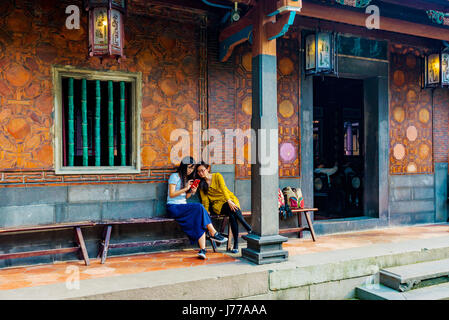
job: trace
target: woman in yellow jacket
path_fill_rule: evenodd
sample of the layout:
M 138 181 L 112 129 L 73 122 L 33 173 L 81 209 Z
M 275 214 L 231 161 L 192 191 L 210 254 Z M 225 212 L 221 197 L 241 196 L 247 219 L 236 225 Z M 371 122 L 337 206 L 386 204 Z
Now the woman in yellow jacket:
M 238 239 L 239 229 L 237 221 L 239 221 L 249 233 L 253 230 L 251 227 L 245 220 L 242 214 L 238 198 L 228 189 L 222 175 L 219 173 L 210 173 L 210 166 L 202 161 L 196 168 L 197 174 L 201 179 L 199 186 L 201 202 L 209 214 L 211 209 L 216 214 L 224 214 L 229 216 L 229 221 L 234 238 L 234 246 L 231 252 L 238 253 Z

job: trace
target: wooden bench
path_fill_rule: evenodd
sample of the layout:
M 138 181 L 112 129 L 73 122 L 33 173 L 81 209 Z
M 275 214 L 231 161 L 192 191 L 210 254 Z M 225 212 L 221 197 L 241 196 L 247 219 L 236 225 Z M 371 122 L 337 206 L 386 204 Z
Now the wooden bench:
M 152 246 L 166 244 L 172 244 L 183 243 L 189 240 L 185 237 L 172 239 L 165 239 L 148 241 L 128 242 L 114 243 L 110 243 L 111 237 L 112 227 L 115 225 L 144 224 L 153 223 L 172 222 L 177 220 L 165 217 L 153 217 L 151 218 L 132 219 L 126 220 L 117 220 L 103 221 L 96 224 L 99 225 L 104 225 L 104 228 L 99 250 L 98 257 L 101 257 L 101 264 L 104 264 L 107 258 L 108 250 L 111 248 L 126 248 L 135 247 Z M 208 237 L 207 238 L 211 243 L 214 253 L 216 250 L 216 246 L 214 242 Z
M 50 231 L 73 228 L 77 245 L 72 247 L 30 251 L 13 253 L 0 253 L 0 259 L 11 259 L 46 255 L 79 252 L 87 267 L 89 264 L 89 260 L 81 228 L 94 226 L 94 222 L 84 221 L 85 222 L 65 223 L 46 225 L 28 226 L 20 227 L 0 228 L 0 235 L 13 234 L 28 232 L 46 231 Z
M 291 209 L 291 212 L 297 216 L 298 227 L 288 228 L 279 229 L 279 234 L 298 232 L 298 238 L 302 237 L 302 231 L 310 231 L 313 241 L 316 241 L 316 236 L 310 216 L 310 212 L 315 212 L 319 210 L 316 208 L 304 208 L 302 209 Z M 227 235 L 228 239 L 227 246 L 227 250 L 231 250 L 233 243 L 233 236 L 229 222 L 229 218 L 226 216 L 222 216 L 217 215 L 212 217 L 221 218 L 223 219 L 223 221 L 219 232 L 226 234 L 224 230 L 227 223 Z M 302 226 L 302 217 L 301 213 L 304 213 L 305 219 L 306 217 L 307 226 Z M 245 217 L 250 217 L 252 212 L 246 211 L 241 213 Z M 239 232 L 239 237 L 248 233 L 246 232 Z

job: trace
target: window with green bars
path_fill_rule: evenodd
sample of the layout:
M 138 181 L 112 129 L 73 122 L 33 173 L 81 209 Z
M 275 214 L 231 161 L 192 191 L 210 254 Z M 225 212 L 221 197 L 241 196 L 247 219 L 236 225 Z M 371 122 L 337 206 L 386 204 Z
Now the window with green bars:
M 131 118 L 131 83 L 126 81 L 98 80 L 91 80 L 68 77 L 61 77 L 62 127 L 62 167 L 103 167 L 130 166 L 132 161 L 131 156 L 132 149 Z

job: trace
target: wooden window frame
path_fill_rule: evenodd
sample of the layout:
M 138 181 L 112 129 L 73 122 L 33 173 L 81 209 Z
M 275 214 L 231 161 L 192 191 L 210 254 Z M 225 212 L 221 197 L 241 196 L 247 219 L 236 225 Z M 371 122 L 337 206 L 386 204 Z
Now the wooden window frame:
M 54 120 L 52 128 L 54 154 L 55 174 L 120 174 L 141 173 L 140 143 L 141 127 L 142 73 L 115 71 L 100 71 L 88 69 L 82 69 L 69 66 L 52 66 L 54 106 Z M 63 166 L 63 145 L 62 141 L 63 137 L 62 128 L 63 119 L 62 110 L 62 78 L 71 77 L 75 79 L 97 80 L 104 81 L 125 81 L 131 83 L 130 120 L 131 144 L 131 166 Z

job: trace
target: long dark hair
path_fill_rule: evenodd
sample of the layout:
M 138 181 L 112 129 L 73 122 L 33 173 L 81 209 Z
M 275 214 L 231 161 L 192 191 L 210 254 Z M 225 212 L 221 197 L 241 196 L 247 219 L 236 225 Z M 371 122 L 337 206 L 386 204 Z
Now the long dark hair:
M 194 159 L 190 156 L 185 156 L 182 160 L 177 169 L 177 171 L 181 179 L 181 188 L 184 188 L 187 181 L 190 179 L 194 178 L 195 174 L 195 170 L 189 175 L 187 175 L 187 170 L 188 166 L 195 163 Z
M 204 178 L 200 178 L 201 182 L 200 180 L 199 189 L 202 191 L 206 194 L 208 193 L 209 184 L 206 182 Z M 198 165 L 197 163 L 195 170 L 196 174 L 198 177 L 199 179 L 199 176 L 197 172 L 199 166 L 203 166 L 208 170 L 210 170 L 211 166 L 203 161 L 201 161 Z

